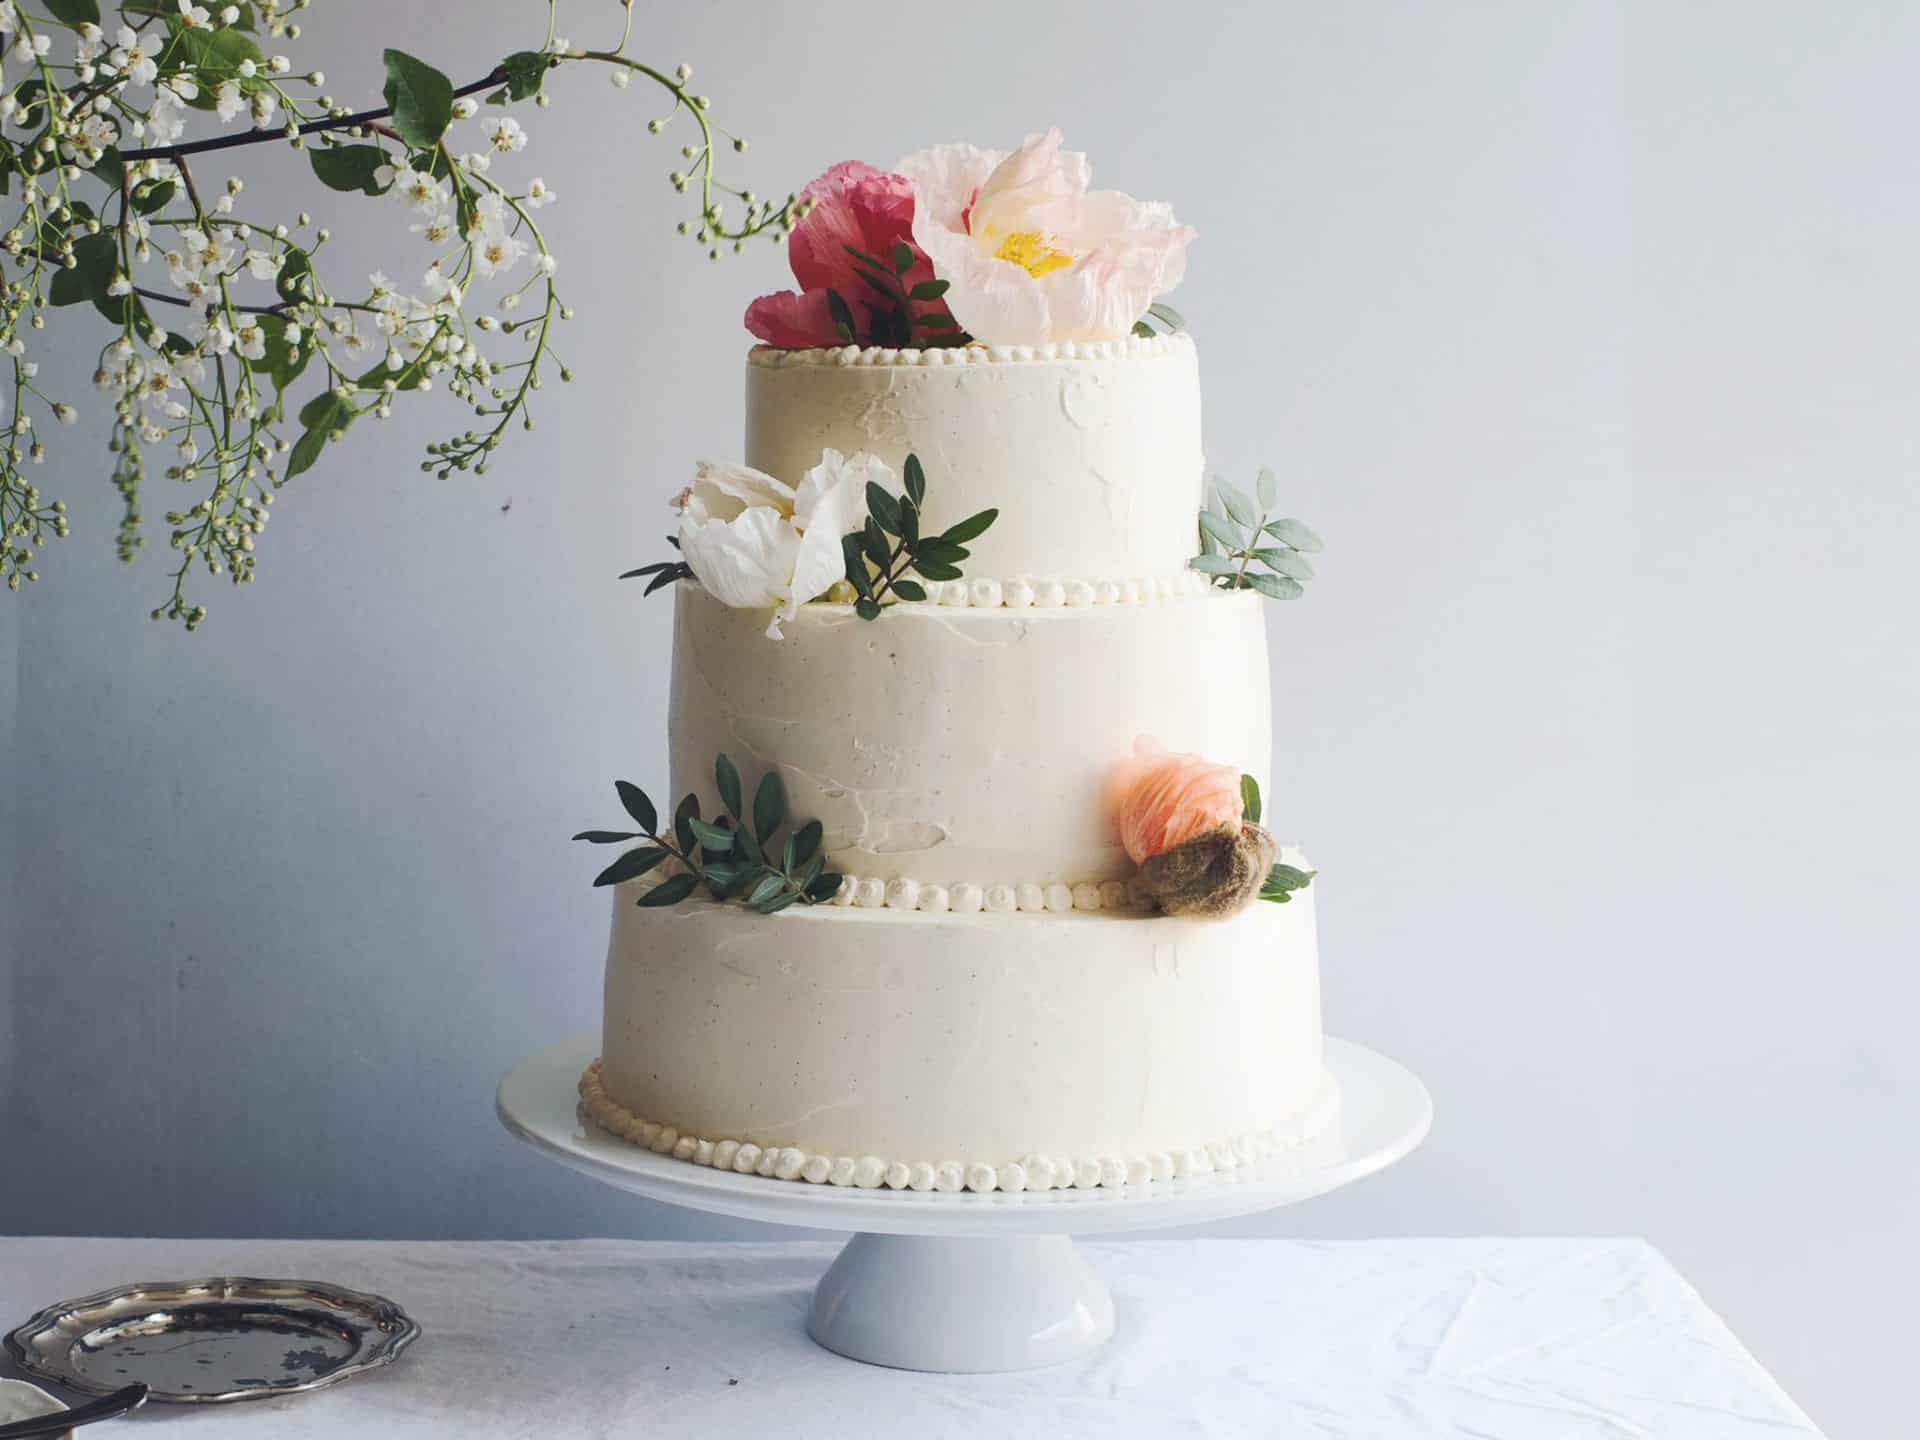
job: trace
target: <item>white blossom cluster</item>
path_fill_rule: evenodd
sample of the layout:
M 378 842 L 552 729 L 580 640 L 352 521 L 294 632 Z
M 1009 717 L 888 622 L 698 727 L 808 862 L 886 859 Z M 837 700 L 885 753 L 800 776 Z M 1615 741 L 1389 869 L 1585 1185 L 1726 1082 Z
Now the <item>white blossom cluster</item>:
M 152 613 L 197 627 L 206 610 L 185 597 L 195 572 L 247 583 L 276 489 L 316 463 L 360 416 L 388 417 L 398 396 L 443 388 L 471 407 L 477 426 L 429 449 L 424 471 L 481 471 L 511 422 L 533 428 L 532 401 L 549 369 L 572 378 L 552 350 L 554 324 L 572 315 L 555 290 L 556 259 L 536 215 L 556 198 L 539 176 L 511 183 L 497 174 L 528 147 L 528 130 L 504 107 L 525 98 L 545 106 L 544 72 L 567 63 L 606 63 L 618 84 L 641 74 L 673 97 L 669 116 L 648 122 L 653 134 L 684 113 L 700 133 L 671 182 L 700 196 L 700 222 L 680 227 L 710 248 L 766 231 L 783 237 L 795 211 L 719 185 L 714 172 L 715 130 L 684 66 L 669 74 L 625 55 L 631 6 L 617 47 L 580 50 L 549 28 L 540 49 L 515 53 L 482 80 L 460 88 L 422 62 L 387 50 L 390 107 L 355 113 L 326 94 L 321 71 L 298 72 L 273 43 L 300 37 L 294 17 L 311 0 L 129 1 L 116 21 L 65 20 L 73 5 L 27 6 L 0 0 L 0 166 L 17 177 L 17 212 L 0 237 L 0 373 L 10 361 L 15 385 L 8 443 L 0 446 L 0 578 L 18 590 L 47 536 L 67 534 L 66 507 L 26 481 L 22 469 L 44 459 L 34 413 L 72 424 L 79 410 L 41 391 L 26 339 L 53 315 L 111 325 L 92 379 L 113 401 L 113 478 L 123 500 L 119 553 L 128 560 L 144 545 L 142 498 L 150 457 L 164 456 L 163 477 L 196 493 L 165 513 L 175 560 L 170 596 Z M 317 268 L 330 231 L 304 212 L 290 222 L 252 214 L 239 176 L 209 194 L 192 171 L 204 152 L 277 141 L 337 196 L 375 193 L 417 239 L 418 257 L 343 293 Z M 746 202 L 746 218 L 729 226 L 719 191 Z M 188 136 L 195 115 L 215 128 L 210 136 Z

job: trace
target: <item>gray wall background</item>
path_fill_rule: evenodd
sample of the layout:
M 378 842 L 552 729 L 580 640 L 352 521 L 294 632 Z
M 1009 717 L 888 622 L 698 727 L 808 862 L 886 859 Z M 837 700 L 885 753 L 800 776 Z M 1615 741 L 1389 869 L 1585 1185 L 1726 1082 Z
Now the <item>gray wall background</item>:
M 1171 201 L 1202 232 L 1177 301 L 1201 343 L 1210 460 L 1231 475 L 1271 462 L 1330 548 L 1308 599 L 1271 612 L 1279 814 L 1319 860 L 1329 1026 L 1412 1063 L 1440 1103 L 1431 1143 L 1393 1173 L 1308 1207 L 1223 1227 L 1244 1234 L 1600 1232 L 1651 1236 L 1834 1434 L 1883 1433 L 1905 1362 L 1907 1309 L 1888 1283 L 1920 1265 L 1911 858 L 1915 776 L 1913 323 L 1920 11 L 1893 3 L 1049 5 L 997 0 L 950 8 L 731 4 L 646 8 L 642 53 L 692 61 L 720 116 L 754 142 L 735 172 L 770 193 L 837 161 L 960 138 L 1001 145 L 1057 121 L 1106 183 Z M 116 566 L 99 399 L 48 469 L 66 484 L 76 532 L 0 619 L 0 1231 L 361 1237 L 767 1234 L 627 1199 L 539 1162 L 496 1128 L 491 1087 L 528 1050 L 596 1023 L 606 907 L 571 831 L 612 817 L 614 776 L 660 787 L 669 605 L 613 577 L 660 552 L 667 502 L 696 457 L 738 454 L 743 305 L 787 278 L 771 245 L 716 267 L 674 236 L 676 144 L 644 135 L 653 97 L 573 76 L 506 173 L 546 176 L 574 321 L 561 343 L 576 371 L 487 477 L 440 484 L 416 472 L 421 445 L 465 423 L 446 397 L 370 424 L 282 496 L 250 591 L 201 590 L 213 614 L 197 636 L 153 624 L 165 539 L 130 573 Z M 463 78 L 538 37 L 537 5 L 394 6 L 339 0 L 310 11 L 302 54 L 344 99 L 378 93 L 376 33 Z M 333 275 L 420 266 L 399 214 L 271 174 L 283 151 L 241 158 L 249 199 L 334 216 Z M 41 358 L 80 397 L 96 337 L 52 333 Z M 615 7 L 572 4 L 561 28 L 597 41 Z

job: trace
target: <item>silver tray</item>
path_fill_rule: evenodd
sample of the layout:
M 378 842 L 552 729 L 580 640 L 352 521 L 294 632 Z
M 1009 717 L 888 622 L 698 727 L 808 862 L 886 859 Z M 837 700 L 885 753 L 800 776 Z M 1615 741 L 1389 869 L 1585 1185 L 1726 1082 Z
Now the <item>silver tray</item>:
M 149 1384 L 151 1402 L 217 1403 L 270 1397 L 319 1388 L 393 1361 L 419 1334 L 419 1327 L 390 1300 L 320 1282 L 225 1277 L 183 1282 L 145 1282 L 111 1289 L 44 1309 L 6 1336 L 6 1349 L 23 1370 L 87 1394 L 106 1394 L 137 1380 Z

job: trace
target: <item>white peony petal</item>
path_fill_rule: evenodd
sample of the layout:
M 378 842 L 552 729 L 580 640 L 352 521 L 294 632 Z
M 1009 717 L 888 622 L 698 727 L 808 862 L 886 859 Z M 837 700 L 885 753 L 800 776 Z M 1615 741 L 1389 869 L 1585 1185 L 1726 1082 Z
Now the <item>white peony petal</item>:
M 824 450 L 821 462 L 806 473 L 796 492 L 794 519 L 802 538 L 787 599 L 781 610 L 781 618 L 793 619 L 800 605 L 816 598 L 846 574 L 841 537 L 860 528 L 866 512 L 865 488 L 870 481 L 892 491 L 894 472 L 879 458 L 863 451 L 849 459 L 835 449 Z
M 682 508 L 696 519 L 732 520 L 749 507 L 764 506 L 775 510 L 784 516 L 792 513 L 795 492 L 785 483 L 750 467 L 723 462 L 703 461 L 697 464 L 694 481 L 687 494 Z
M 730 520 L 702 520 L 684 514 L 679 532 L 681 553 L 701 585 L 722 603 L 735 608 L 765 608 L 778 606 L 790 593 L 800 546 L 800 534 L 785 516 L 771 507 L 754 505 Z

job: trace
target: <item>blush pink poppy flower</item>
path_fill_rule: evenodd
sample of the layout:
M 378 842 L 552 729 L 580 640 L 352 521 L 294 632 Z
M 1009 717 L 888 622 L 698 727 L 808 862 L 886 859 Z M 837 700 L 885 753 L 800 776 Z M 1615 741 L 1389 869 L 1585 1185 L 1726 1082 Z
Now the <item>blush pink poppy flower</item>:
M 1136 865 L 1210 832 L 1239 827 L 1243 817 L 1240 770 L 1232 766 L 1217 764 L 1196 755 L 1167 751 L 1152 739 L 1136 739 L 1134 752 L 1115 767 L 1108 785 L 1109 810 L 1123 846 Z
M 789 263 L 800 289 L 761 296 L 748 305 L 745 327 L 762 342 L 782 348 L 831 347 L 849 342 L 838 330 L 828 292 L 838 293 L 852 319 L 854 343 L 902 344 L 910 336 L 899 332 L 904 320 L 947 315 L 945 303 L 906 300 L 911 287 L 934 278 L 933 267 L 913 240 L 914 189 L 905 177 L 848 160 L 834 166 L 802 190 L 800 198 L 811 205 L 789 236 Z M 883 288 L 866 278 L 853 250 L 884 262 L 885 274 L 897 283 Z M 907 244 L 915 259 L 904 275 L 894 276 L 896 246 Z
M 1177 222 L 1169 205 L 1089 188 L 1091 173 L 1085 154 L 1061 150 L 1062 133 L 1054 129 L 1030 137 L 1012 155 L 961 144 L 936 147 L 905 158 L 898 166 L 915 190 L 914 238 L 930 257 L 937 275 L 951 284 L 945 297 L 957 322 L 978 342 L 990 344 L 1032 344 L 1124 338 L 1158 296 L 1172 289 L 1183 276 L 1185 250 L 1197 232 Z

